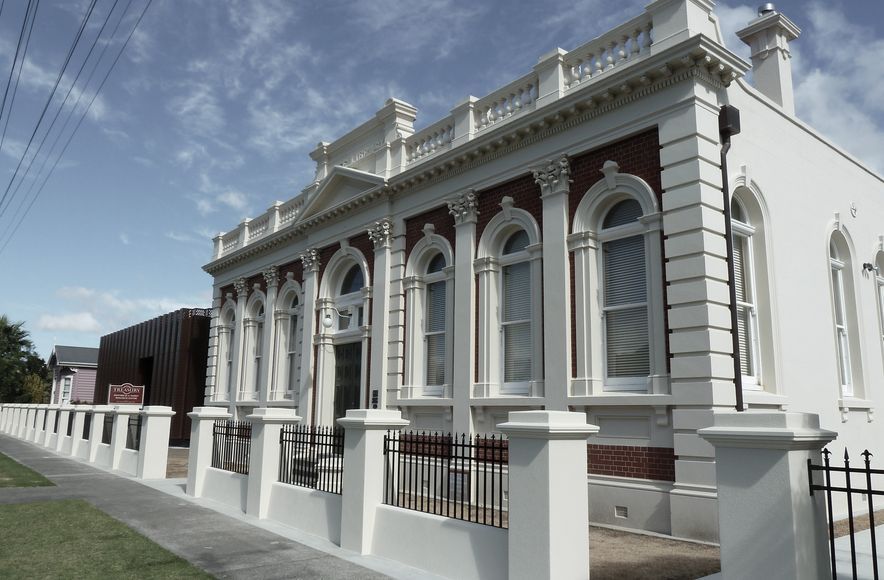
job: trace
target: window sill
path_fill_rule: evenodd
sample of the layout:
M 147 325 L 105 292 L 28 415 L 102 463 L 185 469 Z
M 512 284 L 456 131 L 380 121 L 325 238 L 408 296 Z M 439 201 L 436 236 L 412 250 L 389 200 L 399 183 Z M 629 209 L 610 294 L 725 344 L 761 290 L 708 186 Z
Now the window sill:
M 766 406 L 777 406 L 784 410 L 790 403 L 789 397 L 761 390 L 749 389 L 743 388 L 743 397 L 744 403 L 751 405 Z
M 635 405 L 656 406 L 672 405 L 674 402 L 672 395 L 664 394 L 649 394 L 646 392 L 637 392 L 620 391 L 616 392 L 607 392 L 606 394 L 575 397 L 568 397 L 567 402 L 570 405 L 601 406 L 631 406 Z

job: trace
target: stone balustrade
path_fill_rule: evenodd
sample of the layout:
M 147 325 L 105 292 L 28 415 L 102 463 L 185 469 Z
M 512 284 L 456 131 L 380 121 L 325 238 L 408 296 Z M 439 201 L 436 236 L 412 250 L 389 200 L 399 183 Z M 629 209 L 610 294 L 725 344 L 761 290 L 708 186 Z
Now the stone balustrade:
M 617 67 L 651 53 L 653 23 L 649 14 L 643 14 L 626 23 L 594 39 L 571 51 L 564 56 L 565 82 L 567 88 L 573 88 Z
M 452 142 L 454 137 L 454 116 L 450 116 L 413 135 L 406 140 L 406 150 L 407 152 L 406 163 L 411 164 L 438 151 L 450 148 Z

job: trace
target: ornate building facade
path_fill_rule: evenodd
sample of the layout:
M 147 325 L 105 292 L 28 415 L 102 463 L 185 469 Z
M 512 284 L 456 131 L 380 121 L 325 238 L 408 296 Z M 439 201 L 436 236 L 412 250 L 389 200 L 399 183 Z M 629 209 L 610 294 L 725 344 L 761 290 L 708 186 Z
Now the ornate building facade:
M 751 65 L 725 47 L 710 0 L 656 0 L 635 18 L 571 51 L 558 49 L 542 57 L 529 73 L 483 98 L 467 97 L 445 118 L 415 132 L 416 108 L 391 98 L 371 120 L 312 152 L 317 176 L 300 194 L 216 238 L 213 260 L 204 267 L 215 279 L 205 401 L 244 416 L 257 406 L 292 406 L 309 423 L 329 425 L 351 407 L 398 408 L 416 429 L 489 433 L 515 409 L 583 410 L 602 430 L 589 441 L 591 517 L 596 521 L 709 540 L 717 536 L 714 449 L 697 435 L 717 411 L 735 407 L 734 343 L 738 345 L 742 398 L 748 407 L 814 412 L 849 445 L 875 448 L 884 438 L 874 416 L 884 381 L 884 180 L 794 117 L 788 47 L 800 31 L 777 11 L 764 12 L 739 34 L 754 52 Z M 743 132 L 733 138 L 723 179 L 719 112 L 726 103 L 741 110 Z M 733 278 L 729 274 L 725 215 L 731 218 Z M 752 67 L 755 87 L 742 78 Z

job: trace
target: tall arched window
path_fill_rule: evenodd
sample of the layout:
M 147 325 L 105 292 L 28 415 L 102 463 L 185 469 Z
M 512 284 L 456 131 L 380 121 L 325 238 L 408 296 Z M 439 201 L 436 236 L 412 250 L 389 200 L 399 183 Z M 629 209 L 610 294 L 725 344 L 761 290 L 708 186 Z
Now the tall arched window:
M 222 310 L 220 316 L 220 322 L 218 326 L 218 344 L 216 369 L 217 373 L 214 394 L 215 400 L 228 400 L 233 382 L 234 371 L 235 335 L 235 308 L 229 300 L 227 305 Z
M 755 281 L 754 244 L 753 236 L 755 229 L 751 223 L 748 213 L 740 202 L 735 197 L 731 204 L 736 299 L 737 305 L 737 327 L 741 370 L 744 388 L 757 388 L 760 382 L 760 368 L 759 343 Z
M 527 247 L 529 243 L 529 236 L 523 229 L 511 234 L 504 245 L 500 261 L 502 270 L 500 294 L 501 298 L 500 321 L 501 331 L 502 369 L 504 389 L 508 389 L 517 384 L 527 384 L 533 377 L 532 295 L 531 272 Z
M 298 390 L 299 382 L 299 367 L 298 363 L 299 355 L 299 310 L 299 300 L 297 294 L 293 294 L 289 309 L 286 351 L 287 357 L 287 378 L 286 383 L 289 391 L 294 392 Z
M 647 266 L 645 251 L 644 228 L 638 220 L 643 214 L 640 204 L 635 199 L 626 199 L 615 204 L 605 215 L 599 237 L 602 242 L 602 307 L 604 327 L 606 384 L 646 388 L 647 378 L 650 373 L 650 352 L 649 343 Z
M 424 317 L 425 359 L 426 366 L 425 383 L 427 387 L 441 387 L 448 382 L 446 378 L 447 356 L 447 318 L 446 314 L 447 298 L 447 283 L 443 270 L 446 264 L 444 256 L 439 252 L 429 263 L 425 279 L 426 287 L 426 300 Z
M 253 339 L 251 340 L 253 356 L 253 379 L 252 388 L 256 393 L 260 391 L 263 375 L 263 353 L 264 347 L 263 342 L 265 315 L 263 304 L 262 304 L 256 315 L 255 320 Z
M 842 395 L 849 396 L 854 395 L 854 388 L 851 367 L 851 335 L 854 331 L 851 327 L 848 313 L 849 299 L 844 277 L 850 275 L 850 262 L 849 253 L 844 252 L 843 248 L 839 249 L 838 239 L 834 233 L 829 245 L 829 256 L 836 344 L 838 356 L 838 368 Z
M 337 331 L 356 330 L 364 324 L 364 312 L 362 290 L 364 286 L 364 276 L 361 268 L 357 263 L 349 269 L 343 278 L 335 303 L 338 313 Z
M 875 273 L 877 299 L 879 319 L 879 334 L 881 339 L 882 347 L 884 349 L 884 251 L 878 251 L 875 264 L 876 268 Z

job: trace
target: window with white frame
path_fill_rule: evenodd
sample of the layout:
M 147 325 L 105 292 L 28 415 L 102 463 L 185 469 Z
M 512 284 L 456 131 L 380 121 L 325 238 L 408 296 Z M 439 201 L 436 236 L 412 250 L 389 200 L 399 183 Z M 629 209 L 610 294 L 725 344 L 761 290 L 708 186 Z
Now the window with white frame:
M 358 330 L 364 323 L 364 311 L 362 290 L 364 286 L 364 277 L 361 266 L 355 263 L 347 272 L 343 278 L 338 295 L 334 303 L 338 311 L 337 332 Z
M 254 379 L 253 390 L 259 393 L 261 384 L 263 371 L 262 363 L 264 346 L 263 341 L 265 314 L 263 305 L 261 305 L 256 315 L 255 320 L 253 337 L 252 341 L 253 345 L 253 369 L 252 373 Z
M 602 313 L 603 317 L 606 385 L 624 388 L 645 389 L 650 371 L 650 350 L 648 308 L 648 269 L 646 260 L 644 226 L 638 221 L 643 213 L 641 205 L 635 199 L 625 199 L 615 204 L 605 215 L 599 235 L 601 246 Z
M 735 197 L 731 204 L 731 215 L 733 238 L 734 270 L 737 313 L 737 330 L 741 370 L 744 388 L 759 388 L 760 366 L 754 261 L 753 236 L 755 229 L 750 222 L 747 211 Z
M 293 391 L 297 391 L 299 384 L 299 367 L 298 363 L 299 357 L 299 302 L 297 294 L 293 292 L 293 296 L 289 308 L 286 348 L 287 372 L 287 378 L 286 382 L 288 390 Z
M 845 256 L 840 252 L 833 235 L 829 248 L 829 255 L 836 341 L 841 389 L 842 395 L 853 396 L 853 386 L 851 368 L 851 354 L 847 307 L 845 292 L 845 270 L 848 263 Z
M 427 387 L 441 387 L 448 382 L 446 378 L 447 370 L 447 326 L 448 322 L 447 309 L 447 283 L 443 269 L 446 265 L 443 253 L 438 253 L 430 260 L 424 280 L 426 285 L 425 296 L 424 321 L 425 383 Z
M 231 307 L 228 318 L 223 322 L 223 330 L 221 344 L 222 353 L 221 351 L 219 358 L 224 366 L 222 375 L 219 379 L 219 383 L 216 392 L 220 394 L 228 392 L 233 382 L 233 369 L 235 345 L 235 314 Z
M 882 345 L 884 345 L 884 251 L 882 251 L 877 254 L 875 275 L 879 318 L 879 333 L 882 341 Z
M 62 399 L 61 403 L 66 403 L 70 401 L 71 392 L 72 386 L 72 376 L 67 376 L 63 378 Z
M 531 267 L 527 250 L 530 241 L 527 232 L 519 230 L 509 236 L 503 247 L 500 258 L 501 273 L 500 302 L 500 321 L 502 373 L 504 390 L 513 385 L 529 383 L 533 376 L 532 294 Z

